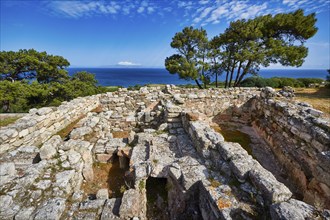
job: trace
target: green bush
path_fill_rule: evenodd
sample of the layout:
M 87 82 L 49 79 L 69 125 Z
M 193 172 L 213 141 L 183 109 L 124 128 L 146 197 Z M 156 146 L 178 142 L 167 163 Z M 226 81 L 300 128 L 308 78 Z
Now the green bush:
M 323 81 L 322 79 L 314 78 L 298 78 L 298 79 L 283 77 L 274 77 L 267 79 L 268 78 L 256 77 L 248 77 L 242 81 L 241 86 L 246 87 L 262 87 L 269 86 L 275 88 L 282 88 L 285 86 L 289 86 L 297 88 L 302 87 L 308 87 L 309 84 L 314 83 L 322 83 Z
M 260 77 L 250 77 L 245 79 L 241 82 L 241 86 L 244 87 L 262 87 L 269 86 L 267 82 L 267 79 Z
M 96 86 L 96 82 L 94 75 L 84 72 L 81 74 L 75 75 L 71 78 L 60 82 L 53 82 L 45 84 L 41 84 L 36 81 L 29 84 L 25 81 L 17 81 L 13 82 L 5 80 L 0 82 L 0 103 L 1 105 L 0 112 L 26 112 L 32 108 L 38 108 L 48 106 L 59 106 L 64 101 L 69 101 L 78 97 L 88 96 L 109 91 L 112 89 L 107 89 L 106 87 Z
M 319 78 L 297 78 L 298 81 L 304 84 L 305 87 L 309 87 L 310 84 L 320 84 L 324 82 L 324 80 Z

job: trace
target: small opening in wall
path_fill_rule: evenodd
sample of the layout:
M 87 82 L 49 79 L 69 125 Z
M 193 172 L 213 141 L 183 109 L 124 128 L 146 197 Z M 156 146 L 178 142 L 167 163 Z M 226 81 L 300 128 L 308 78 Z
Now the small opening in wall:
M 32 162 L 32 164 L 36 164 L 40 162 L 41 160 L 40 153 L 38 153 L 34 158 Z
M 168 198 L 167 183 L 167 179 L 165 178 L 157 178 L 149 177 L 146 182 L 147 200 L 147 218 L 150 219 L 160 219 L 164 220 L 170 218 L 169 214 L 168 205 Z

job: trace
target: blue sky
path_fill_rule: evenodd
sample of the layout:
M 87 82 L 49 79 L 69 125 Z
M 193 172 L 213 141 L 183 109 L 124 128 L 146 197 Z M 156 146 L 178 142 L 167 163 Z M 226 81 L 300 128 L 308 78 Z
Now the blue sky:
M 330 67 L 329 44 L 329 14 L 330 0 L 270 0 L 266 1 L 256 0 L 209 0 L 181 1 L 177 0 L 171 1 L 162 0 L 138 1 L 121 0 L 115 1 L 46 1 L 28 0 L 24 1 L 0 0 L 1 11 L 0 50 L 16 50 L 33 48 L 39 51 L 46 51 L 50 54 L 60 55 L 69 60 L 72 66 L 97 67 L 110 65 L 156 67 L 164 67 L 164 59 L 176 52 L 170 46 L 171 40 L 175 33 L 182 30 L 186 26 L 202 27 L 207 30 L 209 38 L 222 33 L 231 21 L 243 18 L 251 18 L 260 15 L 294 11 L 299 8 L 304 9 L 306 14 L 316 12 L 318 21 L 316 25 L 319 29 L 317 34 L 306 43 L 309 49 L 309 55 L 301 68 L 325 69 Z M 284 68 L 279 65 L 273 65 L 269 68 Z

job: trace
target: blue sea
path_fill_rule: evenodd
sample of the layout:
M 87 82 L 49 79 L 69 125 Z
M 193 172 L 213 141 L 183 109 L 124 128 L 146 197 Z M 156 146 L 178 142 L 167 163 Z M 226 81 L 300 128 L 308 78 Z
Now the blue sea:
M 106 86 L 120 86 L 127 87 L 136 85 L 155 84 L 172 84 L 176 85 L 189 84 L 195 84 L 195 82 L 191 80 L 190 81 L 184 80 L 179 78 L 177 74 L 170 74 L 166 69 L 162 68 L 68 68 L 69 76 L 79 71 L 86 71 L 94 74 L 96 79 L 98 80 L 99 85 Z M 267 78 L 276 77 L 305 78 L 320 78 L 325 79 L 327 74 L 327 70 L 313 69 L 261 69 L 259 72 L 259 76 Z M 223 74 L 219 79 L 220 81 L 224 81 L 225 75 Z

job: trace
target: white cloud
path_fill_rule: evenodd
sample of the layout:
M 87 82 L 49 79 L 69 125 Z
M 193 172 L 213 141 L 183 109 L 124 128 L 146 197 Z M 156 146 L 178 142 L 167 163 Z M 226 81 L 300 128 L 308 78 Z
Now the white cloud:
M 206 21 L 207 22 L 219 23 L 219 20 L 220 18 L 225 16 L 229 11 L 229 9 L 224 5 L 222 6 L 221 6 L 213 10 L 210 16 Z
M 144 11 L 144 7 L 140 6 L 142 7 L 139 7 L 137 11 L 138 13 L 142 13 Z
M 253 5 L 248 8 L 250 9 L 240 15 L 239 18 L 245 19 L 252 18 L 252 17 L 260 15 L 267 7 L 267 3 L 266 2 L 261 5 Z
M 200 0 L 199 3 L 199 4 L 203 5 L 209 3 L 209 1 L 207 0 Z
M 128 0 L 114 1 L 100 1 L 96 0 L 76 1 L 55 1 L 48 0 L 41 4 L 50 10 L 51 14 L 59 16 L 64 16 L 72 18 L 90 17 L 98 15 L 113 15 L 111 16 L 128 15 L 131 17 L 138 16 L 145 16 L 156 15 L 162 18 L 171 17 L 175 16 L 177 20 L 180 20 L 182 25 L 192 24 L 197 25 L 217 24 L 222 21 L 228 22 L 234 20 L 245 18 L 246 19 L 252 18 L 256 16 L 268 14 L 274 14 L 282 12 L 290 12 L 299 8 L 303 8 L 307 13 L 314 12 L 318 13 L 322 11 L 328 10 L 329 0 L 273 0 L 269 1 L 259 0 L 199 0 L 189 1 L 181 0 L 164 2 L 159 0 L 152 0 L 132 1 Z
M 203 10 L 199 17 L 196 17 L 193 21 L 194 23 L 198 23 L 210 13 L 212 9 L 212 7 L 210 7 L 203 9 Z
M 156 10 L 154 8 L 149 6 L 147 9 L 148 13 L 150 14 L 154 12 Z
M 131 62 L 129 61 L 121 61 L 117 63 L 117 65 L 124 66 L 139 66 L 142 64 L 136 63 Z
M 190 7 L 194 4 L 190 1 L 189 2 L 183 1 L 179 1 L 178 3 L 178 7 L 181 8 L 188 8 L 186 7 L 190 8 L 192 8 Z

